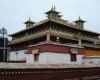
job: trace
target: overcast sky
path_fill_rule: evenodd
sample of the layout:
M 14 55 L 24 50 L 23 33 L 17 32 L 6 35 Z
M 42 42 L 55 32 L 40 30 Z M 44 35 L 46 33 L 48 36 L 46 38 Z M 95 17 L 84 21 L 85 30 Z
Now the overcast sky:
M 35 22 L 38 22 L 42 20 L 46 19 L 46 15 L 44 14 L 45 12 L 50 10 L 53 4 L 54 6 L 55 4 L 56 10 L 56 11 L 61 12 L 60 14 L 64 16 L 62 18 L 66 20 L 70 20 L 68 21 L 71 22 L 77 20 L 80 14 L 81 19 L 85 20 L 86 21 L 87 21 L 84 26 L 85 29 L 93 31 L 100 33 L 100 0 L 0 0 L 0 30 L 3 26 L 4 27 L 6 28 L 8 32 L 7 34 L 11 34 L 18 31 L 27 28 L 24 26 L 26 25 L 22 23 L 26 21 L 29 19 L 29 15 L 31 19 L 31 20 Z

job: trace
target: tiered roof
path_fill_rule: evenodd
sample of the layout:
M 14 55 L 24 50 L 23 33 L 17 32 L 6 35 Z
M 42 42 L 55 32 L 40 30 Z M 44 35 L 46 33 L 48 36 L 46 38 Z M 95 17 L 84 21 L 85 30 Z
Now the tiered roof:
M 34 24 L 36 22 L 31 21 L 30 17 L 29 16 L 29 21 L 28 19 L 25 23 L 24 21 L 25 24 L 30 23 Z
M 44 24 L 50 21 L 63 25 L 66 25 L 64 26 L 68 27 L 80 30 L 81 31 L 87 32 L 95 34 L 100 35 L 100 33 L 99 33 L 92 31 L 84 29 L 79 28 L 72 24 L 68 22 L 63 22 L 55 20 L 56 21 L 52 20 L 46 19 L 44 20 L 34 24 L 33 27 L 26 29 L 24 29 L 12 34 L 7 35 L 10 36 L 14 36 L 15 35 L 23 32 L 31 29 L 41 25 L 42 24 Z
M 65 20 L 60 18 L 61 19 L 54 19 L 56 20 L 50 19 L 49 18 L 41 21 L 37 23 L 35 23 L 34 22 L 30 20 L 30 17 L 29 20 L 25 22 L 25 24 L 30 23 L 34 23 L 33 26 L 22 30 L 15 33 L 8 35 L 13 37 L 14 37 L 14 36 L 19 34 L 23 32 L 28 33 L 26 32 L 32 29 L 36 29 L 34 28 L 41 26 L 43 24 L 45 24 L 49 22 L 54 22 L 52 23 L 64 25 L 64 27 L 67 27 L 75 29 L 81 31 L 79 32 L 84 32 L 93 34 L 99 36 L 100 34 L 100 33 L 95 32 L 81 28 L 76 26 L 76 25 Z M 57 15 L 55 16 L 60 16 L 60 17 L 62 16 L 58 14 L 61 12 L 57 12 L 55 9 L 55 6 L 54 8 L 52 7 L 50 11 L 46 12 L 47 15 L 52 13 L 55 14 Z M 58 36 L 60 37 L 61 36 L 62 38 L 66 38 L 66 36 L 62 35 L 60 35 L 53 33 L 55 34 L 52 33 L 51 35 Z M 83 23 L 87 21 L 82 20 L 79 16 L 79 19 L 75 21 L 76 23 L 81 21 Z M 76 40 L 74 37 L 69 37 L 71 36 L 67 37 L 70 38 Z M 87 46 L 89 45 L 85 44 L 83 45 Z M 90 40 L 90 39 L 87 38 L 86 40 Z M 48 34 L 46 33 L 44 34 L 42 35 L 44 35 Z M 43 34 L 38 35 L 40 36 Z M 32 36 L 32 38 L 33 38 L 33 37 Z M 34 36 L 34 38 L 35 38 L 35 37 Z M 31 38 L 30 37 L 30 39 L 31 39 Z M 83 38 L 83 40 L 84 40 L 84 39 Z M 23 41 L 23 40 L 22 39 L 22 41 Z M 93 40 L 91 40 L 91 41 L 92 41 Z M 99 42 L 100 44 L 100 41 Z M 94 48 L 94 45 L 93 46 Z
M 51 10 L 48 11 L 44 14 L 50 14 L 51 13 L 58 14 L 61 13 L 55 10 L 55 5 L 53 9 L 53 5 L 51 9 Z
M 81 22 L 83 23 L 87 21 L 82 20 L 79 15 L 79 19 L 73 22 L 76 22 L 74 23 Z

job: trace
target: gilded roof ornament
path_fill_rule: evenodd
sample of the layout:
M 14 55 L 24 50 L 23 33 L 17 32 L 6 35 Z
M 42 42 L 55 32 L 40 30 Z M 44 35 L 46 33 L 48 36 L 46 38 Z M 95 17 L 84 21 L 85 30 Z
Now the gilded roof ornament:
M 53 4 L 51 10 L 53 11 Z
M 54 5 L 54 11 L 56 9 Z
M 79 16 L 79 20 L 81 20 L 80 15 Z
M 81 20 L 80 16 L 79 14 L 79 19 L 73 22 L 75 22 L 75 23 L 79 22 L 83 22 L 83 23 L 87 21 Z
M 30 16 L 29 17 L 29 21 L 31 21 Z
M 36 22 L 31 21 L 30 16 L 29 17 L 29 21 L 28 19 L 25 23 L 24 21 L 25 24 L 30 23 L 34 24 Z
M 44 14 L 51 14 L 52 12 L 56 14 L 57 14 L 61 13 L 55 10 L 56 9 L 55 6 L 52 5 L 52 6 L 51 10 L 48 11 Z

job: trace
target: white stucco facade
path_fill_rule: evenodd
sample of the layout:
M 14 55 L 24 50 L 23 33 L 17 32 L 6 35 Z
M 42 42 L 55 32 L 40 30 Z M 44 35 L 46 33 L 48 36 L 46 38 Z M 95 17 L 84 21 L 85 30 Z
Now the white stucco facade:
M 76 61 L 71 61 L 70 56 L 70 54 L 64 53 L 59 53 L 47 52 L 43 52 L 45 53 L 41 53 L 39 56 L 39 58 L 38 63 L 49 64 L 82 64 L 82 59 L 83 55 L 76 55 Z
M 28 50 L 21 50 L 19 51 L 14 51 L 10 52 L 10 60 L 18 60 L 18 61 L 22 60 L 26 60 L 26 63 L 42 64 L 82 64 L 82 57 L 85 55 L 81 55 L 77 54 L 76 57 L 76 61 L 71 61 L 70 56 L 70 54 L 68 53 L 59 53 L 49 52 L 45 52 L 39 53 L 39 55 L 38 60 L 34 60 L 34 53 L 30 54 L 27 54 L 24 52 Z
M 83 59 L 83 64 L 100 64 L 100 57 L 98 56 L 89 56 Z
M 19 60 L 17 61 L 22 60 L 26 60 L 26 51 L 28 50 L 20 50 L 16 51 L 11 51 L 9 57 L 10 55 L 10 59 L 8 60 Z

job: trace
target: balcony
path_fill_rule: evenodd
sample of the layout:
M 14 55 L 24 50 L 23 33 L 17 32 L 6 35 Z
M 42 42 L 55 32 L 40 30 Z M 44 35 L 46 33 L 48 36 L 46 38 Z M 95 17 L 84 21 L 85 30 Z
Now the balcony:
M 12 43 L 8 43 L 10 44 L 8 45 L 13 44 L 25 41 L 29 40 L 43 36 L 46 34 L 46 31 L 43 31 L 33 34 L 28 35 L 30 34 L 28 34 L 20 38 L 15 39 L 10 42 Z

